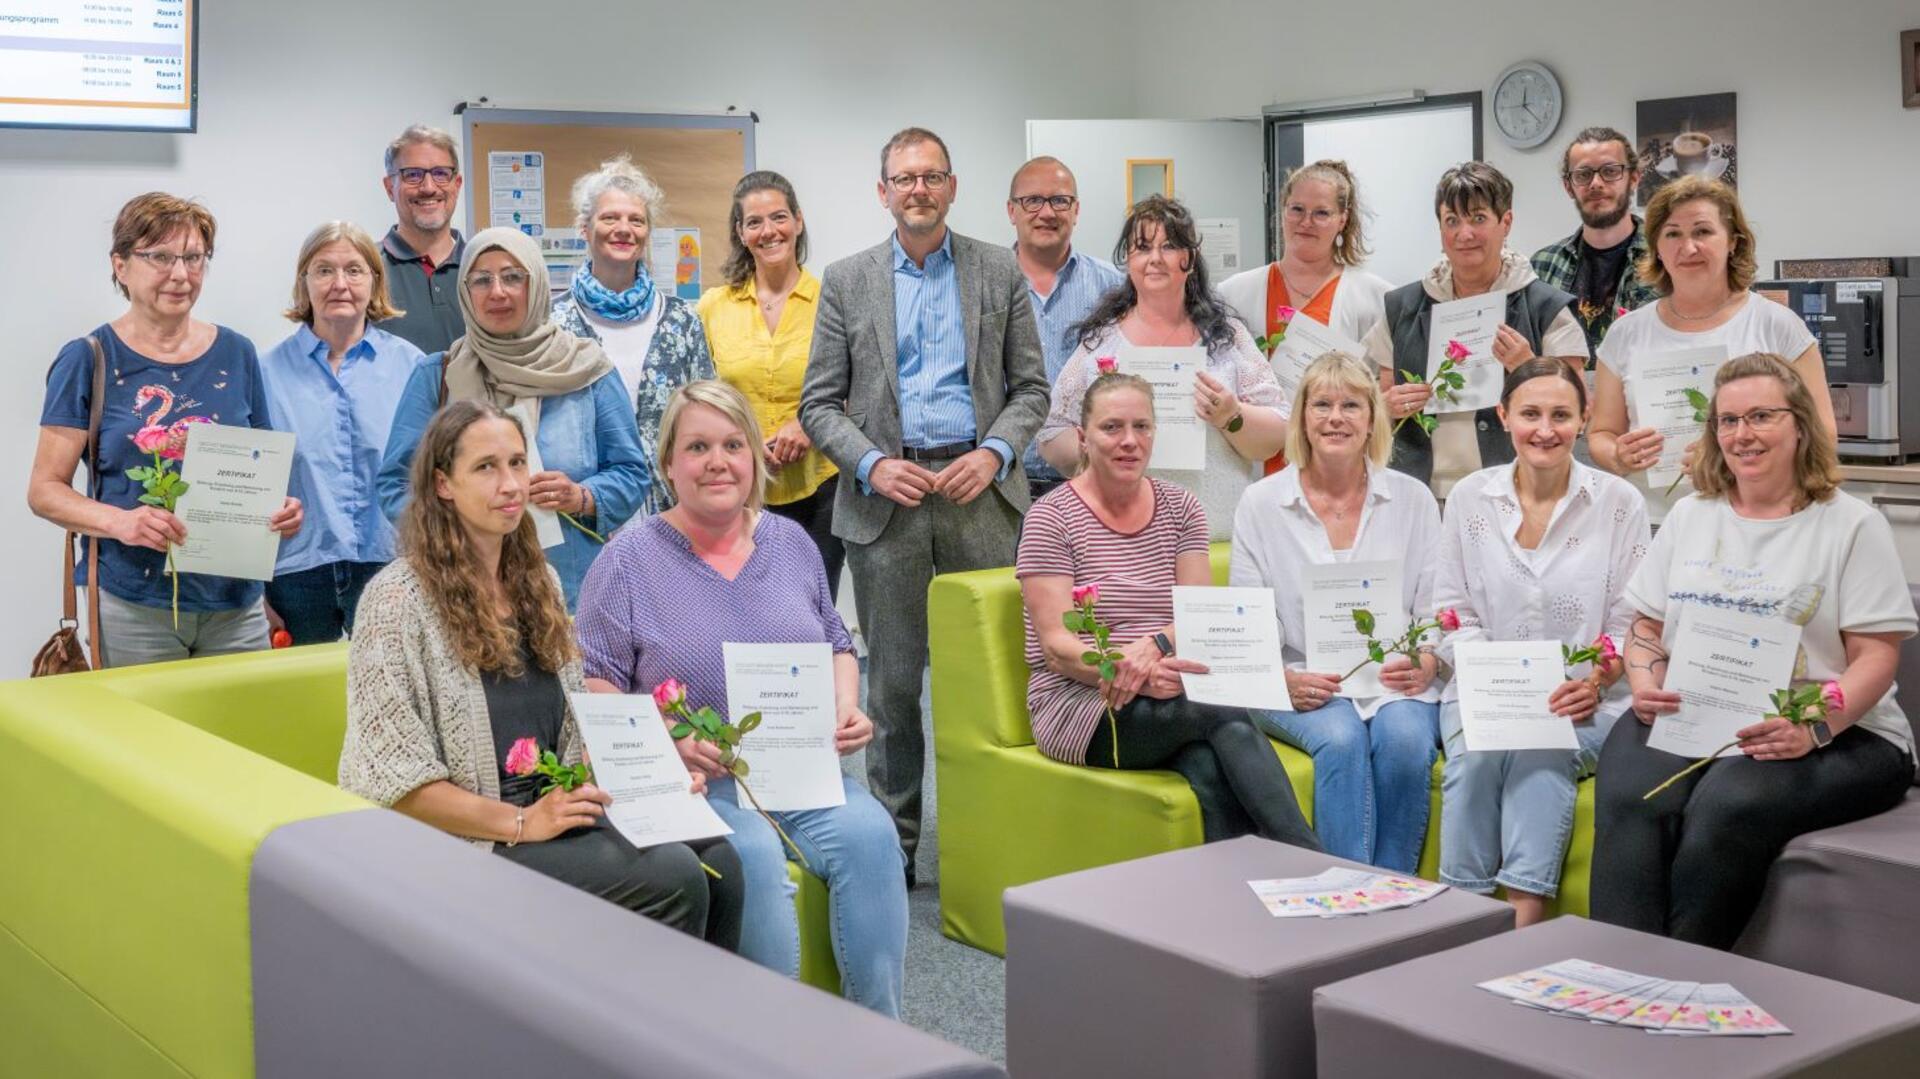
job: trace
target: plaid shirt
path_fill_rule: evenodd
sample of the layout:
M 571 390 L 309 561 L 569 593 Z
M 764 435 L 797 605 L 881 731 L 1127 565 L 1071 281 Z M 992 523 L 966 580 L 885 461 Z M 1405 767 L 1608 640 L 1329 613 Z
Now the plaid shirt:
M 1617 285 L 1613 304 L 1603 310 L 1593 310 L 1579 298 L 1576 288 L 1579 263 L 1586 250 L 1581 231 L 1577 231 L 1564 240 L 1541 249 L 1532 256 L 1531 264 L 1541 281 L 1575 296 L 1575 301 L 1569 308 L 1583 326 L 1589 343 L 1589 367 L 1593 366 L 1593 356 L 1611 324 L 1622 310 L 1632 310 L 1655 302 L 1659 295 L 1639 278 L 1634 268 L 1648 250 L 1641 219 L 1635 216 L 1626 262 Z

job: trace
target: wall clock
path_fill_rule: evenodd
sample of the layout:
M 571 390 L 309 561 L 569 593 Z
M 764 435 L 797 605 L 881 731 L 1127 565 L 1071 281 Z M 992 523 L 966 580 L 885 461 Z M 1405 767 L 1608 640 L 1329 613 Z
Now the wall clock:
M 1491 95 L 1495 127 L 1505 142 L 1516 149 L 1530 149 L 1548 141 L 1561 121 L 1564 101 L 1561 85 L 1551 71 L 1542 64 L 1534 61 L 1523 61 L 1510 66 L 1495 81 Z

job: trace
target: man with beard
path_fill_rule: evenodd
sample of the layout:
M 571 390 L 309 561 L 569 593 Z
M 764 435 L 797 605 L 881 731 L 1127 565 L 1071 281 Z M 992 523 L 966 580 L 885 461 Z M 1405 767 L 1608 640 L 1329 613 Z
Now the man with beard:
M 1048 155 L 1028 161 L 1013 174 L 1006 210 L 1016 233 L 1015 256 L 1028 284 L 1028 293 L 1038 326 L 1049 384 L 1056 381 L 1078 341 L 1072 329 L 1085 319 L 1104 294 L 1124 282 L 1124 274 L 1104 260 L 1074 249 L 1071 240 L 1078 217 L 1077 183 L 1067 165 Z M 1035 446 L 1028 447 L 1024 463 L 1035 501 L 1065 481 L 1059 472 L 1041 458 Z
M 397 222 L 382 239 L 381 248 L 393 304 L 402 314 L 379 324 L 388 332 L 407 340 L 429 355 L 446 351 L 465 331 L 458 295 L 458 275 L 465 239 L 451 226 L 462 184 L 455 142 L 447 132 L 416 124 L 408 128 L 386 148 L 383 185 L 397 212 Z
M 1588 369 L 1593 367 L 1592 356 L 1618 314 L 1656 301 L 1657 293 L 1638 278 L 1633 268 L 1648 250 L 1639 219 L 1628 212 L 1641 175 L 1634 149 L 1625 135 L 1604 125 L 1582 130 L 1563 154 L 1562 186 L 1577 205 L 1583 227 L 1563 241 L 1544 247 L 1532 256 L 1531 263 L 1541 280 L 1574 296 L 1573 312 L 1585 331 L 1589 350 Z
M 958 187 L 944 142 L 929 130 L 907 127 L 883 147 L 878 196 L 897 224 L 888 240 L 830 265 L 824 273 L 799 418 L 809 438 L 846 475 L 834 496 L 833 534 L 845 541 L 861 631 L 868 645 L 868 713 L 876 729 L 866 757 L 870 788 L 895 819 L 911 887 L 920 828 L 925 747 L 919 698 L 928 655 L 927 591 L 934 574 L 1011 565 L 1029 493 L 1019 456 L 1049 411 L 1049 390 L 1026 281 L 1008 249 L 954 234 L 944 224 Z

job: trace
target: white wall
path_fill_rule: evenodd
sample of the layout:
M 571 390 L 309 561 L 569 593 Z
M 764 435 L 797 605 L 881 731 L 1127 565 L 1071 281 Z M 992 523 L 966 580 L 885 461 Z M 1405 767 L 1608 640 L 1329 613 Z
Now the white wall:
M 0 628 L 0 678 L 24 674 L 28 656 L 54 626 L 57 531 L 26 513 L 23 495 L 48 365 L 60 345 L 121 311 L 104 256 L 113 215 L 130 195 L 156 188 L 203 198 L 219 218 L 218 252 L 197 313 L 250 335 L 264 349 L 281 338 L 297 243 L 318 221 L 343 216 L 382 232 L 393 218 L 379 186 L 380 150 L 409 121 L 437 122 L 458 133 L 454 102 L 484 95 L 501 106 L 653 111 L 719 110 L 731 104 L 759 112 L 758 162 L 793 179 L 809 220 L 816 266 L 880 240 L 892 225 L 874 194 L 880 144 L 901 125 L 923 123 L 947 138 L 961 184 L 952 222 L 959 231 L 1011 242 L 1003 208 L 1005 184 L 1026 153 L 1024 121 L 1034 115 L 1126 116 L 1135 110 L 1128 71 L 1133 27 L 1097 0 L 1063 0 L 1043 5 L 993 0 L 936 12 L 867 0 L 810 6 L 752 0 L 713 5 L 647 0 L 552 0 L 530 19 L 504 0 L 416 3 L 356 0 L 310 5 L 266 1 L 203 4 L 200 132 L 192 135 L 0 131 L 0 205 L 7 212 L 0 247 L 0 339 L 8 346 L 8 392 L 0 396 L 6 466 L 0 469 L 0 565 L 6 566 L 8 617 Z
M 1920 254 L 1920 111 L 1900 107 L 1898 32 L 1920 26 L 1920 7 L 1911 0 L 1857 0 L 1825 5 L 1786 0 L 1617 0 L 1602 4 L 1546 0 L 1486 0 L 1452 5 L 1421 5 L 1392 0 L 1352 0 L 1332 8 L 1258 0 L 1187 0 L 1177 12 L 1179 26 L 1236 27 L 1239 32 L 1209 36 L 1206 55 L 1141 63 L 1137 94 L 1145 116 L 1190 117 L 1256 114 L 1261 106 L 1414 88 L 1433 94 L 1487 89 L 1501 70 L 1518 59 L 1538 59 L 1556 72 L 1566 93 L 1567 109 L 1557 136 L 1535 151 L 1510 151 L 1488 127 L 1485 154 L 1517 184 L 1513 246 L 1528 251 L 1574 230 L 1578 220 L 1557 179 L 1559 155 L 1572 132 L 1603 123 L 1633 134 L 1636 100 L 1728 91 L 1738 92 L 1739 187 L 1759 239 L 1763 274 L 1777 257 Z M 1143 4 L 1135 9 L 1142 48 L 1168 37 L 1169 8 Z
M 1420 110 L 1305 122 L 1301 139 L 1303 163 L 1327 159 L 1344 160 L 1357 177 L 1365 177 L 1362 203 L 1371 271 L 1396 284 L 1417 279 L 1434 263 L 1438 244 L 1438 228 L 1432 208 L 1434 181 L 1449 167 L 1473 155 L 1473 109 L 1466 107 Z

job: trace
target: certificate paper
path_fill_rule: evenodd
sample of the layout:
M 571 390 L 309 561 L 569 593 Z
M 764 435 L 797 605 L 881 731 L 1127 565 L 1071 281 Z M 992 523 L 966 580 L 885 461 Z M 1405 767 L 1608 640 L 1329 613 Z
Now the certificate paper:
M 1645 472 L 1649 488 L 1664 488 L 1681 475 L 1685 447 L 1702 436 L 1702 424 L 1696 420 L 1692 403 L 1687 398 L 1684 390 L 1692 388 L 1711 398 L 1714 375 L 1728 357 L 1728 350 L 1724 345 L 1674 351 L 1635 359 L 1630 382 L 1635 428 L 1651 427 L 1665 438 L 1659 462 Z
M 816 809 L 844 805 L 845 795 L 834 739 L 836 716 L 832 647 L 825 643 L 774 644 L 723 642 L 728 713 L 735 723 L 752 712 L 761 713 L 761 724 L 743 738 L 739 751 L 750 763 L 749 783 L 762 808 L 770 811 Z M 752 802 L 742 793 L 735 794 L 739 805 L 752 809 Z
M 1576 750 L 1578 745 L 1572 722 L 1549 711 L 1548 702 L 1554 690 L 1566 681 L 1559 643 L 1554 641 L 1519 642 L 1466 642 L 1455 647 L 1455 672 L 1465 744 L 1467 751 L 1550 749 Z
M 525 434 L 528 473 L 530 477 L 545 471 L 537 444 L 538 422 L 535 410 L 522 401 L 506 411 L 518 418 Z M 529 496 L 525 503 L 526 509 L 535 522 L 537 539 L 543 549 L 559 546 L 564 542 L 564 527 L 557 512 L 535 506 Z
M 1271 588 L 1176 586 L 1172 590 L 1175 632 L 1179 655 L 1208 666 L 1209 674 L 1182 674 L 1186 696 L 1200 703 L 1285 711 L 1291 709 L 1283 670 L 1277 618 Z
M 1772 709 L 1771 693 L 1787 684 L 1795 667 L 1801 627 L 1781 619 L 1689 604 L 1683 611 L 1680 627 L 1674 638 L 1664 688 L 1681 694 L 1679 711 L 1656 718 L 1647 746 L 1684 757 L 1703 758 L 1735 740 L 1737 731 L 1757 723 Z M 1720 755 L 1735 756 L 1741 751 L 1736 745 Z
M 1455 401 L 1440 403 L 1437 396 L 1429 401 L 1427 412 L 1449 412 L 1474 411 L 1498 404 L 1505 373 L 1504 368 L 1493 355 L 1492 345 L 1499 327 L 1504 322 L 1507 298 L 1504 292 L 1491 293 L 1437 304 L 1432 307 L 1426 377 L 1431 384 L 1446 356 L 1448 342 L 1457 341 L 1470 352 L 1465 360 L 1455 362 L 1455 369 L 1466 375 L 1466 383 L 1455 395 Z
M 178 571 L 265 581 L 272 579 L 281 536 L 269 529 L 267 521 L 285 505 L 295 442 L 294 434 L 214 424 L 190 424 L 180 474 L 189 487 L 176 504 L 176 514 L 188 529 L 188 539 L 173 552 Z
M 1300 566 L 1306 640 L 1304 666 L 1307 671 L 1340 677 L 1369 657 L 1365 638 L 1354 626 L 1352 610 L 1364 607 L 1375 616 L 1374 639 L 1391 640 L 1406 630 L 1408 622 L 1403 602 L 1399 562 L 1379 561 Z M 1364 699 L 1386 694 L 1378 678 L 1380 665 L 1368 662 L 1342 681 L 1341 696 Z
M 1328 352 L 1337 351 L 1358 358 L 1364 356 L 1363 346 L 1335 332 L 1325 325 L 1303 314 L 1297 313 L 1288 323 L 1282 341 L 1272 354 L 1271 364 L 1283 392 L 1280 410 L 1283 419 L 1290 419 L 1293 405 L 1305 369 L 1313 361 Z
M 1156 431 L 1149 467 L 1153 469 L 1199 471 L 1206 467 L 1206 426 L 1195 413 L 1194 398 L 1197 373 L 1205 369 L 1206 353 L 1201 346 L 1169 347 L 1121 346 L 1118 365 L 1121 371 L 1141 377 L 1153 387 Z
M 614 798 L 605 815 L 608 822 L 638 848 L 729 834 L 733 831 L 713 810 L 704 796 L 691 793 L 691 779 L 651 698 L 645 695 L 571 693 L 568 698 L 593 768 L 594 782 Z

